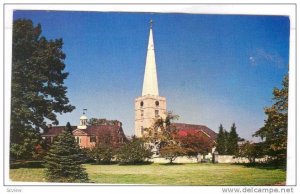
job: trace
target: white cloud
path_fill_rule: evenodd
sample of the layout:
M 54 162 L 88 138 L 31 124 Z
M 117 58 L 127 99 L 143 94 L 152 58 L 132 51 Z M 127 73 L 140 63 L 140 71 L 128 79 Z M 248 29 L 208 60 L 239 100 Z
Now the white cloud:
M 263 65 L 271 65 L 280 68 L 284 67 L 286 65 L 283 60 L 283 59 L 278 53 L 274 53 L 266 51 L 265 49 L 260 48 L 255 50 L 254 51 L 254 52 L 250 54 L 249 58 L 249 62 L 252 66 Z

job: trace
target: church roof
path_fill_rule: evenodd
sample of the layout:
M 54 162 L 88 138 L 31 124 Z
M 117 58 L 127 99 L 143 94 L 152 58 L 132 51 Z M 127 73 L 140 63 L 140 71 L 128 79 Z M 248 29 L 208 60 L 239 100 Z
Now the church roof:
M 179 134 L 183 135 L 192 134 L 196 133 L 196 132 L 200 131 L 213 140 L 216 140 L 217 136 L 217 133 L 216 133 L 212 130 L 206 126 L 204 125 L 189 124 L 181 123 L 173 123 L 173 127 L 174 125 L 178 131 L 179 129 Z
M 56 136 L 60 133 L 65 129 L 65 126 L 56 126 L 52 127 L 48 127 L 50 128 L 45 132 L 41 135 L 43 136 Z M 72 126 L 72 128 L 74 131 L 77 127 L 76 126 Z
M 115 136 L 122 136 L 123 138 L 127 138 L 126 137 L 123 131 L 122 127 L 116 124 L 117 125 L 99 125 L 87 126 L 87 128 L 85 129 L 79 129 L 83 132 L 87 134 L 85 135 L 92 136 L 98 136 L 102 134 L 106 134 L 109 133 Z M 41 135 L 43 136 L 56 136 L 60 134 L 65 128 L 65 126 L 55 126 L 50 128 L 46 131 L 46 132 Z M 73 131 L 76 130 L 77 130 L 77 128 L 76 126 L 72 126 Z

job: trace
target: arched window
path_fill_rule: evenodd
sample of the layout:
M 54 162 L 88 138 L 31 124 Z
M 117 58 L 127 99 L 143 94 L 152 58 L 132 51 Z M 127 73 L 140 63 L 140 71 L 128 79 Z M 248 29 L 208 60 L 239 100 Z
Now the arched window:
M 159 106 L 159 101 L 156 101 L 155 104 L 157 106 Z

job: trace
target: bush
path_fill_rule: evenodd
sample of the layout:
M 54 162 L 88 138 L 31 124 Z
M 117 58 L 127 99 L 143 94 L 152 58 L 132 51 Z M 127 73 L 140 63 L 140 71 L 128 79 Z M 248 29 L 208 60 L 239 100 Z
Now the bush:
M 95 147 L 91 148 L 88 152 L 89 157 L 95 159 L 98 164 L 102 163 L 103 164 L 107 164 L 111 163 L 113 158 L 114 158 L 115 154 L 115 149 L 112 147 L 106 144 L 97 144 Z
M 132 139 L 121 147 L 120 148 L 117 153 L 117 161 L 121 164 L 139 164 L 144 163 L 148 160 L 146 159 L 150 159 L 152 155 L 151 148 L 147 147 L 145 144 L 145 142 L 140 139 L 133 137 Z

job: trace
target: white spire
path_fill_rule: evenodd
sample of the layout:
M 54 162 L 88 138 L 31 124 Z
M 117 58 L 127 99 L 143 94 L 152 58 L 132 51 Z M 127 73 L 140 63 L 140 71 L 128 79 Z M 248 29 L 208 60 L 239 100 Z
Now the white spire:
M 154 95 L 158 96 L 159 94 L 158 89 L 158 85 L 156 68 L 155 55 L 153 38 L 152 27 L 152 19 L 150 22 L 150 29 L 148 46 L 147 53 L 145 69 L 143 86 L 142 95 L 142 96 L 150 94 L 150 95 Z

